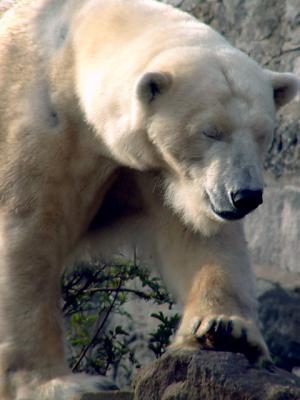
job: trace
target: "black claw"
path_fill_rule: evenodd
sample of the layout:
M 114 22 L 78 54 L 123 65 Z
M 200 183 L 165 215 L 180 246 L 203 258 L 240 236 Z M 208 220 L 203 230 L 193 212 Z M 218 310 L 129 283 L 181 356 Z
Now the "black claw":
M 233 337 L 232 333 L 234 329 L 234 321 L 231 320 L 227 321 L 218 320 L 214 320 L 211 326 L 208 330 L 202 337 L 198 337 L 197 339 L 201 347 L 205 349 L 213 349 L 217 351 L 228 351 L 236 353 L 241 353 L 245 355 L 248 359 L 250 363 L 255 364 L 264 354 L 263 349 L 258 345 L 252 345 L 248 340 L 248 332 L 245 327 L 241 329 L 241 333 L 239 337 Z M 267 365 L 271 368 L 271 364 Z
M 213 323 L 207 332 L 207 334 L 210 334 L 217 331 L 217 321 L 214 321 Z
M 222 339 L 223 338 L 227 336 L 226 331 L 226 323 L 224 321 L 220 320 L 218 321 L 217 322 L 215 328 L 215 333 L 217 341 L 221 341 Z
M 226 330 L 226 334 L 228 335 L 232 335 L 231 334 L 233 331 L 233 321 L 231 320 L 229 320 L 227 324 Z
M 214 332 L 218 333 L 220 331 L 221 327 L 221 321 L 216 321 L 214 327 Z
M 247 341 L 248 333 L 247 335 L 247 330 L 246 328 L 242 328 L 241 335 L 240 337 L 241 341 Z
M 201 324 L 201 323 L 200 319 L 199 321 L 196 321 L 193 326 L 192 329 L 192 335 L 195 335 Z

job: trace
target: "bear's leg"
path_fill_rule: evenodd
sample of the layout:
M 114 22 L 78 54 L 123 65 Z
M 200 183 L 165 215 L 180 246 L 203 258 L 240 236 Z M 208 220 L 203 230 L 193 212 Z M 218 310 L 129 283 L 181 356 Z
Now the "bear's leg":
M 259 364 L 269 359 L 267 348 L 258 327 L 255 314 L 254 305 L 252 308 L 253 299 L 247 298 L 247 295 L 243 294 L 235 287 L 234 277 L 221 270 L 220 265 L 212 264 L 201 265 L 200 270 L 194 274 L 189 293 L 186 300 L 182 321 L 174 342 L 174 346 L 185 347 L 193 347 L 198 346 L 204 349 L 211 349 L 223 351 L 228 351 L 244 353 L 250 362 L 256 362 Z
M 16 216 L 1 216 L 0 221 L 1 232 L 0 249 L 0 394 L 1 400 L 75 400 L 83 393 L 113 388 L 108 382 L 100 377 L 89 377 L 79 374 L 72 375 L 68 369 L 64 356 L 62 319 L 60 307 L 60 281 L 62 270 L 62 260 L 67 236 L 63 224 L 63 218 L 59 219 L 59 227 L 54 221 L 58 218 L 51 212 L 41 215 L 36 211 L 28 215 Z
M 254 279 L 249 261 L 242 227 L 239 223 L 224 225 L 219 233 L 209 238 L 190 232 L 172 219 L 161 224 L 158 233 L 160 261 L 163 275 L 167 283 L 184 305 L 183 317 L 174 342 L 173 346 L 185 348 L 198 346 L 202 348 L 245 353 L 250 361 L 261 363 L 260 362 L 269 360 L 268 351 L 259 329 L 257 319 L 254 283 Z

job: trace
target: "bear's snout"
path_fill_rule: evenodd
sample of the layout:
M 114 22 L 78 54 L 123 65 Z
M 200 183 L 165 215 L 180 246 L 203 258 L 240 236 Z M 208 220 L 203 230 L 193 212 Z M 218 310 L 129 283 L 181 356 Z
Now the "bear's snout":
M 260 205 L 263 203 L 263 190 L 261 189 L 252 190 L 250 189 L 243 189 L 237 191 L 233 193 L 231 193 L 231 198 L 233 205 L 238 212 L 244 215 L 248 214 L 249 213 L 255 209 Z
M 213 212 L 221 218 L 225 220 L 237 220 L 242 218 L 255 209 L 263 203 L 263 191 L 261 188 L 251 189 L 247 188 L 243 188 L 235 191 L 229 192 L 222 196 L 217 196 L 212 194 L 208 195 Z M 224 199 L 221 202 L 220 199 Z

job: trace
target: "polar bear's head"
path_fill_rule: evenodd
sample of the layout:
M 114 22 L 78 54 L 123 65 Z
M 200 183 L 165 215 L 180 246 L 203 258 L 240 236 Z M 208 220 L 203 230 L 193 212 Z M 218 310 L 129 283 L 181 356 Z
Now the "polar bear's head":
M 157 152 L 157 157 L 162 160 L 162 169 L 164 177 L 166 202 L 179 214 L 187 224 L 207 235 L 213 234 L 224 221 L 240 219 L 260 205 L 263 200 L 262 160 L 273 133 L 276 109 L 287 103 L 297 93 L 298 83 L 294 75 L 283 73 L 275 73 L 261 68 L 244 54 L 232 49 L 223 49 L 219 55 L 213 55 L 209 52 L 199 55 L 194 50 L 188 50 L 178 61 L 178 56 L 174 51 L 157 59 L 140 78 L 136 85 L 138 125 L 145 133 Z
M 91 103 L 91 112 L 87 114 L 94 126 L 98 127 L 102 121 L 106 121 L 102 138 L 111 156 L 122 165 L 142 170 L 159 170 L 164 183 L 165 200 L 187 225 L 208 236 L 216 232 L 222 223 L 242 218 L 261 204 L 263 192 L 262 164 L 263 154 L 271 140 L 274 127 L 276 109 L 284 105 L 294 97 L 298 88 L 298 81 L 292 74 L 272 72 L 261 68 L 246 55 L 228 45 L 214 51 L 190 47 L 170 50 L 158 55 L 131 79 L 122 77 L 122 84 L 118 87 L 110 81 L 111 103 L 105 115 Z M 117 93 L 120 99 L 115 99 Z

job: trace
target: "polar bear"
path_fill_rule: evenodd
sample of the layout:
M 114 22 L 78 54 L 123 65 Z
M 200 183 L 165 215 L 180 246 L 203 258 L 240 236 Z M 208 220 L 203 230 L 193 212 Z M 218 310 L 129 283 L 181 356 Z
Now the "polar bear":
M 268 360 L 268 351 L 257 325 L 253 277 L 240 220 L 262 203 L 263 187 L 261 160 L 274 128 L 276 110 L 291 100 L 297 92 L 299 82 L 292 74 L 271 72 L 262 68 L 209 27 L 183 12 L 151 0 L 19 0 L 2 18 L 0 28 L 0 117 L 1 135 L 0 180 L 0 265 L 0 399 L 76 400 L 83 393 L 111 387 L 104 379 L 70 374 L 64 358 L 63 327 L 59 303 L 60 279 L 64 267 L 74 259 L 97 256 L 107 258 L 124 245 L 137 245 L 140 258 L 157 267 L 168 286 L 185 307 L 182 321 L 173 344 L 177 348 L 210 348 L 244 352 L 251 361 Z

